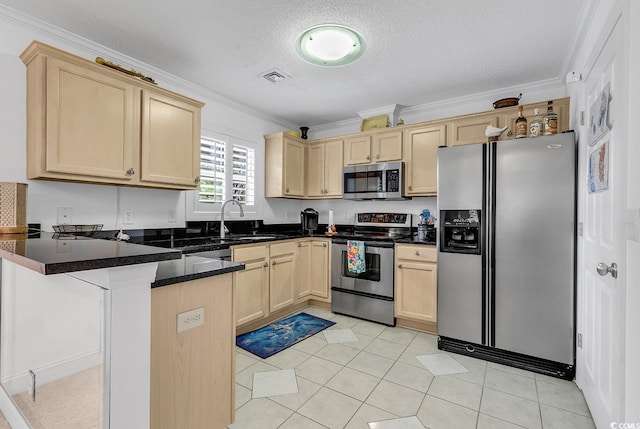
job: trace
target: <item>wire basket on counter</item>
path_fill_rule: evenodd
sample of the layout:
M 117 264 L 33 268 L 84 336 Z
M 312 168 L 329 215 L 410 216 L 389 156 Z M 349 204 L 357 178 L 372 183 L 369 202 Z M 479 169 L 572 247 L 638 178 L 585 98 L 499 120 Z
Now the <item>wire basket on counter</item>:
M 104 224 L 92 224 L 78 225 L 65 224 L 61 225 L 52 225 L 54 231 L 61 236 L 65 236 L 69 238 L 73 238 L 77 236 L 87 237 L 91 237 L 95 235 L 102 230 Z

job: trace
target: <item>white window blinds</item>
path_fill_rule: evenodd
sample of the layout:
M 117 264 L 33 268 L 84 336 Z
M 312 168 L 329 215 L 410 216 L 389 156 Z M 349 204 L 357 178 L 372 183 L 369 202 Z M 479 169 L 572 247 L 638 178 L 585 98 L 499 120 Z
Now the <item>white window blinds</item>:
M 255 205 L 255 149 L 246 146 L 235 144 L 216 139 L 201 137 L 201 176 L 199 196 L 199 202 L 208 203 L 221 203 L 231 198 L 245 205 Z

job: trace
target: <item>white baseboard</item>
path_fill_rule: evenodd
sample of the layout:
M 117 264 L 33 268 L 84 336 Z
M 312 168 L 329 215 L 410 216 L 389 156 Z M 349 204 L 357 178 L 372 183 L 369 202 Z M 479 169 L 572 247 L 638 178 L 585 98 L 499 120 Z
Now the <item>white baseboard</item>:
M 96 366 L 100 364 L 100 351 L 93 351 L 40 367 L 30 369 L 36 374 L 36 389 L 48 383 L 73 374 Z M 8 395 L 11 396 L 28 390 L 30 376 L 28 371 L 23 373 L 18 374 L 1 379 L 2 385 Z

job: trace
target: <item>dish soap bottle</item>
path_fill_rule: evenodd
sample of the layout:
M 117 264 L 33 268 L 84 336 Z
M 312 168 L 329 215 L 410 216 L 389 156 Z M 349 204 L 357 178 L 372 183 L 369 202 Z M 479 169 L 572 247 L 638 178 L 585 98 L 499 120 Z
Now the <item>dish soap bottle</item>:
M 557 134 L 557 126 L 558 116 L 553 110 L 553 101 L 548 101 L 547 113 L 543 119 L 544 129 L 544 135 L 550 135 Z
M 515 139 L 522 138 L 527 138 L 527 119 L 523 115 L 523 106 L 518 106 L 519 115 L 515 122 Z
M 529 137 L 539 137 L 543 135 L 542 126 L 543 128 L 542 120 L 539 114 L 539 109 L 535 107 L 534 112 L 534 117 L 531 122 L 529 126 Z

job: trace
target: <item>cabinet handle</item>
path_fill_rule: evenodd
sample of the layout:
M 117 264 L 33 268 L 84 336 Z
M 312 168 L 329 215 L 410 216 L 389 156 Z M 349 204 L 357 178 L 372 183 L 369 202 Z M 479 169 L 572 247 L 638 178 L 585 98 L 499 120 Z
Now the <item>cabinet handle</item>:
M 369 160 L 371 159 L 369 154 L 368 156 L 367 154 L 366 159 Z
M 508 138 L 509 137 L 513 136 L 513 134 L 512 130 L 509 130 L 507 134 Z
M 267 266 L 268 268 L 268 264 L 266 261 L 264 264 L 265 269 Z
M 420 252 L 418 250 L 415 252 L 415 256 L 420 256 Z
M 289 193 L 289 189 L 288 186 L 285 190 L 285 193 Z
M 132 168 L 131 168 L 127 170 L 126 174 L 130 176 L 136 175 L 135 174 L 135 170 Z
M 299 243 L 298 242 L 297 247 L 301 247 L 302 245 L 303 244 Z
M 323 247 L 327 247 L 327 243 L 323 243 Z
M 412 187 L 410 184 L 408 187 L 409 192 L 410 191 L 412 191 Z
M 326 195 L 328 192 L 328 190 L 325 189 L 324 192 Z
M 404 268 L 403 267 L 402 264 L 399 264 L 398 267 L 400 269 Z
M 198 177 L 195 178 L 195 183 L 200 183 L 201 179 L 199 175 Z
M 276 261 L 274 261 L 276 260 L 272 261 L 272 265 L 276 265 Z

